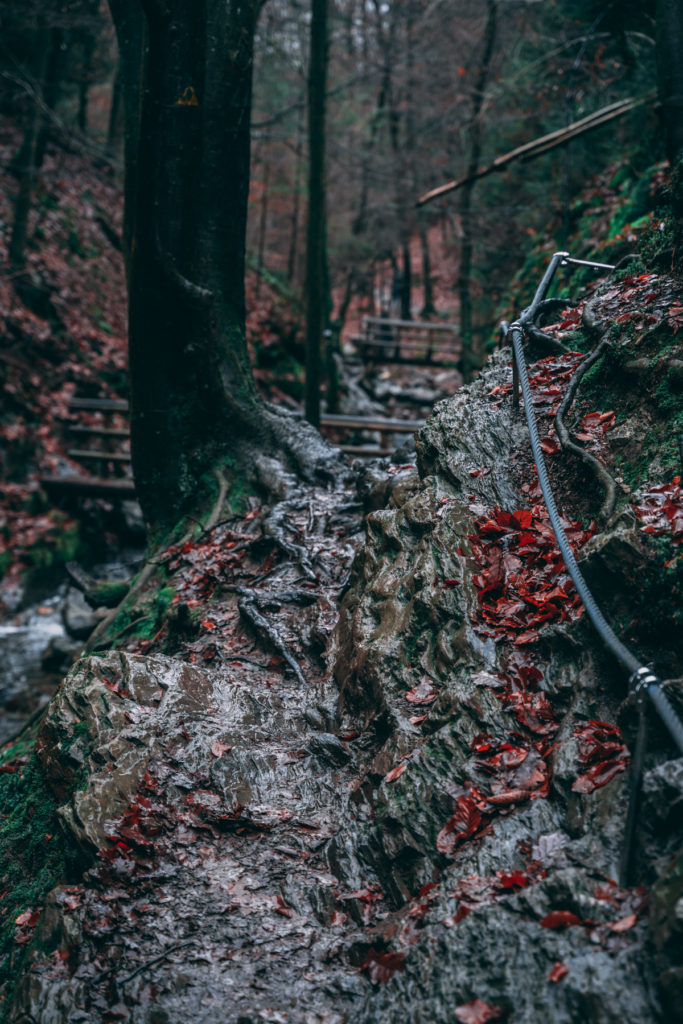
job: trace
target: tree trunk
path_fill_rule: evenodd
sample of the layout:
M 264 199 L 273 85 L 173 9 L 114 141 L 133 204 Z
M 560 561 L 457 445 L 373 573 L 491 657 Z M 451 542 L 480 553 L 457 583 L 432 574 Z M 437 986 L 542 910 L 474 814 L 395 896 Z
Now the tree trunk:
M 77 123 L 79 130 L 86 135 L 88 124 L 88 111 L 89 91 L 91 82 L 93 58 L 96 44 L 94 37 L 88 35 L 83 42 L 83 48 L 81 78 L 78 84 L 78 100 Z
M 107 141 L 107 151 L 112 154 L 117 153 L 120 149 L 123 133 L 122 74 L 119 62 L 113 79 L 108 122 Z
M 412 292 L 412 273 L 410 247 L 410 240 L 406 239 L 403 243 L 402 248 L 402 273 L 400 281 L 400 292 L 401 318 L 405 320 L 412 320 L 412 304 L 411 300 Z
M 126 205 L 125 230 L 129 295 L 131 448 L 136 488 L 145 518 L 154 534 L 176 523 L 184 512 L 196 513 L 208 501 L 216 467 L 244 480 L 259 476 L 271 489 L 285 485 L 272 466 L 277 458 L 313 479 L 323 474 L 330 450 L 317 435 L 285 416 L 265 408 L 255 389 L 246 346 L 244 278 L 247 205 L 249 189 L 250 123 L 254 31 L 259 8 L 257 0 L 212 0 L 192 5 L 176 0 L 109 0 L 120 48 L 125 113 Z
M 301 184 L 301 171 L 303 160 L 303 145 L 304 127 L 300 119 L 297 126 L 297 138 L 295 154 L 294 187 L 294 192 L 291 219 L 290 236 L 287 269 L 287 280 L 291 283 L 294 279 L 296 271 L 299 224 L 300 192 Z
M 325 227 L 325 118 L 328 46 L 327 29 L 327 0 L 312 0 L 311 50 L 308 87 L 309 123 L 309 170 L 306 289 L 306 420 L 317 428 L 320 421 L 320 373 L 322 336 L 325 325 L 325 294 L 326 290 L 325 245 L 326 234 Z
M 35 56 L 35 94 L 28 99 L 23 143 L 13 165 L 20 183 L 15 201 L 12 231 L 9 247 L 9 263 L 12 274 L 20 274 L 24 271 L 26 259 L 25 252 L 28 235 L 28 228 L 33 192 L 37 170 L 37 147 L 39 127 L 41 120 L 42 86 L 45 76 L 49 43 L 49 31 L 43 27 L 37 30 Z
M 423 217 L 420 217 L 419 226 L 422 254 L 422 269 L 424 285 L 424 300 L 421 315 L 425 319 L 430 317 L 436 312 L 433 300 L 433 293 L 431 275 L 431 263 L 429 247 L 427 227 Z
M 44 108 L 36 146 L 35 165 L 37 169 L 41 168 L 43 163 L 51 130 L 50 113 L 55 110 L 59 96 L 59 90 L 62 66 L 62 49 L 64 33 L 61 28 L 56 27 L 51 30 L 50 35 L 49 53 L 47 57 L 42 99 Z
M 263 273 L 265 265 L 265 247 L 267 228 L 268 206 L 268 194 L 270 174 L 270 162 L 267 155 L 263 171 L 263 193 L 261 203 L 257 255 L 257 278 L 256 297 L 258 301 L 260 293 Z
M 680 265 L 683 261 L 683 6 L 679 0 L 657 0 L 657 60 L 659 97 L 665 134 L 666 153 L 672 168 L 672 209 L 674 221 L 674 242 L 675 260 Z
M 464 381 L 469 381 L 480 360 L 474 344 L 472 307 L 470 287 L 474 234 L 471 212 L 471 201 L 474 182 L 462 186 L 459 208 L 462 233 L 458 286 L 460 306 L 460 325 L 463 356 L 462 361 Z M 497 0 L 488 0 L 488 11 L 484 37 L 484 48 L 474 93 L 470 129 L 470 151 L 466 177 L 474 175 L 478 167 L 481 154 L 481 112 L 496 33 Z

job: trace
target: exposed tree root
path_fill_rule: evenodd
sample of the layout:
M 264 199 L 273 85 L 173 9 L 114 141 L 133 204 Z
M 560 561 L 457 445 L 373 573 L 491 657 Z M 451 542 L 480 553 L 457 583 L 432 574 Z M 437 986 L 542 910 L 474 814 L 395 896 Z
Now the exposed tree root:
M 612 516 L 616 501 L 617 483 L 601 462 L 590 453 L 571 440 L 564 418 L 570 410 L 581 380 L 587 371 L 602 355 L 608 347 L 608 341 L 603 339 L 597 347 L 579 366 L 572 377 L 564 397 L 557 411 L 554 423 L 556 432 L 562 448 L 573 453 L 589 466 L 605 489 L 605 498 L 597 518 L 604 523 Z
M 273 647 L 278 651 L 295 674 L 302 686 L 306 686 L 307 682 L 302 670 L 277 631 L 259 611 L 257 597 L 254 593 L 243 588 L 235 588 L 236 592 L 241 595 L 238 604 L 239 611 L 252 625 L 258 632 L 263 633 Z
M 530 341 L 534 342 L 545 352 L 551 354 L 564 354 L 569 351 L 566 346 L 550 335 L 546 333 L 538 327 L 531 323 L 525 323 L 524 329 Z
M 83 646 L 79 656 L 83 656 L 100 647 L 99 641 L 106 633 L 117 616 L 130 602 L 133 597 L 140 592 L 158 568 L 157 560 L 150 559 L 146 563 L 125 596 L 98 624 Z M 227 491 L 227 484 L 222 475 L 217 474 L 219 478 L 219 494 L 206 523 L 217 523 L 224 505 Z M 180 547 L 192 538 L 193 528 L 186 532 L 179 542 Z
M 286 500 L 280 502 L 271 509 L 264 522 L 263 527 L 264 535 L 271 538 L 283 552 L 299 564 L 305 576 L 312 581 L 317 581 L 317 577 L 310 560 L 307 550 L 301 545 L 295 543 L 286 536 L 286 531 L 293 533 L 298 533 L 286 520 L 287 513 L 291 510 L 299 511 L 306 506 L 307 502 L 299 500 Z

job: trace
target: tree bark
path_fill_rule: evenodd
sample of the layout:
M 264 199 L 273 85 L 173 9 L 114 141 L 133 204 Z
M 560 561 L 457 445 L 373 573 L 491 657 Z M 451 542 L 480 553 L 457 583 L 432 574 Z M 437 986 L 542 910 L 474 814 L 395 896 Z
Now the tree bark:
M 672 167 L 672 210 L 674 222 L 674 243 L 675 261 L 679 266 L 683 261 L 683 6 L 679 0 L 657 0 L 657 52 L 658 90 L 665 135 L 666 153 Z
M 299 227 L 299 217 L 301 176 L 303 157 L 303 146 L 304 130 L 303 115 L 297 123 L 297 138 L 295 152 L 294 185 L 293 202 L 292 206 L 290 234 L 287 268 L 287 280 L 291 283 L 294 279 L 296 271 Z
M 56 27 L 50 31 L 50 38 L 49 51 L 46 64 L 45 79 L 43 87 L 43 99 L 44 111 L 41 121 L 36 148 L 35 165 L 38 170 L 42 167 L 51 131 L 50 112 L 55 110 L 59 96 L 62 65 L 62 48 L 64 34 L 62 28 Z
M 129 306 L 131 449 L 136 488 L 146 520 L 154 534 L 176 523 L 183 513 L 198 510 L 209 501 L 217 465 L 244 480 L 260 476 L 269 489 L 285 486 L 273 465 L 277 459 L 314 479 L 322 473 L 330 450 L 314 432 L 304 430 L 298 422 L 264 407 L 253 381 L 246 344 L 244 276 L 249 169 L 253 41 L 260 0 L 209 0 L 199 5 L 173 0 L 109 0 L 120 48 L 125 116 L 126 207 L 125 228 Z M 268 480 L 264 465 L 271 460 Z
M 14 164 L 19 181 L 19 187 L 15 201 L 13 223 L 8 255 L 11 273 L 20 274 L 25 270 L 29 219 L 37 170 L 37 148 L 39 128 L 41 121 L 42 87 L 45 76 L 49 43 L 49 31 L 44 27 L 39 27 L 36 37 L 34 93 L 28 100 L 23 143 Z
M 421 311 L 422 318 L 428 318 L 436 312 L 433 299 L 433 292 L 431 276 L 431 264 L 427 226 L 423 217 L 419 218 L 419 226 L 422 255 L 422 270 L 424 286 L 424 296 L 423 307 Z
M 462 234 L 458 283 L 460 307 L 460 325 L 463 356 L 462 361 L 464 381 L 470 381 L 479 361 L 474 347 L 472 304 L 470 287 L 474 233 L 471 212 L 471 202 L 474 180 L 462 187 L 459 206 Z M 495 41 L 496 29 L 497 0 L 488 0 L 488 10 L 484 38 L 484 47 L 474 93 L 470 129 L 470 152 L 466 178 L 474 176 L 478 168 L 481 152 L 481 113 L 488 74 Z
M 111 97 L 108 122 L 107 141 L 107 151 L 112 154 L 119 152 L 123 135 L 122 77 L 120 64 L 118 64 L 112 82 Z
M 306 290 L 306 420 L 317 428 L 320 422 L 320 405 L 321 347 L 326 315 L 325 302 L 326 283 L 325 250 L 326 233 L 325 184 L 325 118 L 328 52 L 327 23 L 327 0 L 312 0 L 311 42 L 308 87 L 309 121 L 309 169 Z

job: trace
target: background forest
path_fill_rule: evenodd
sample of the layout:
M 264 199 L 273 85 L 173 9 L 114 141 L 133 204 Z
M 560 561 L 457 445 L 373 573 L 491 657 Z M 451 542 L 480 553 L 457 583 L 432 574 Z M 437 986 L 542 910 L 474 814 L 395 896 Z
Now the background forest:
M 0 1020 L 5 1024 L 215 1024 L 396 1024 L 478 1024 L 507 1019 L 513 1024 L 667 1024 L 683 1015 L 681 782 L 683 459 L 681 254 L 683 250 L 683 17 L 679 0 L 107 0 L 0 0 L 0 856 Z M 568 543 L 627 657 L 611 659 L 592 629 L 551 527 L 521 408 L 538 416 L 542 451 Z M 366 315 L 449 328 L 459 347 L 444 360 L 390 361 L 360 337 Z M 524 320 L 531 392 L 518 404 L 510 351 L 501 321 Z M 534 322 L 526 309 L 554 251 L 601 265 L 561 265 Z M 633 687 L 653 670 L 660 717 Z

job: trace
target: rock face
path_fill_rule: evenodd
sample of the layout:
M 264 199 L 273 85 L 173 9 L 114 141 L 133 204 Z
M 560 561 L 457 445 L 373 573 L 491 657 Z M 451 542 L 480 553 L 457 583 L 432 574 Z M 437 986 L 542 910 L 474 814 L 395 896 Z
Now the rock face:
M 440 405 L 418 439 L 418 470 L 377 465 L 366 477 L 367 537 L 356 558 L 333 638 L 331 604 L 316 612 L 286 605 L 278 624 L 291 645 L 304 635 L 327 647 L 316 665 L 303 665 L 309 689 L 279 663 L 253 652 L 215 671 L 173 658 L 116 653 L 79 662 L 63 684 L 41 729 L 37 750 L 60 802 L 63 827 L 93 865 L 83 878 L 53 890 L 6 1017 L 10 1024 L 126 1020 L 136 1024 L 280 1021 L 296 1024 L 449 1024 L 465 1022 L 655 1024 L 680 1008 L 681 867 L 669 808 L 681 802 L 681 769 L 659 732 L 651 744 L 644 790 L 648 827 L 641 830 L 635 863 L 640 882 L 656 883 L 649 921 L 644 889 L 617 885 L 627 803 L 633 714 L 622 706 L 627 682 L 603 656 L 577 607 L 529 488 L 525 430 L 501 395 L 509 383 L 508 358 L 501 353 L 477 383 Z M 533 588 L 527 601 L 512 597 L 513 585 Z M 519 552 L 525 546 L 534 554 L 528 576 Z M 494 600 L 504 626 L 490 619 Z M 594 542 L 595 558 L 610 554 Z

